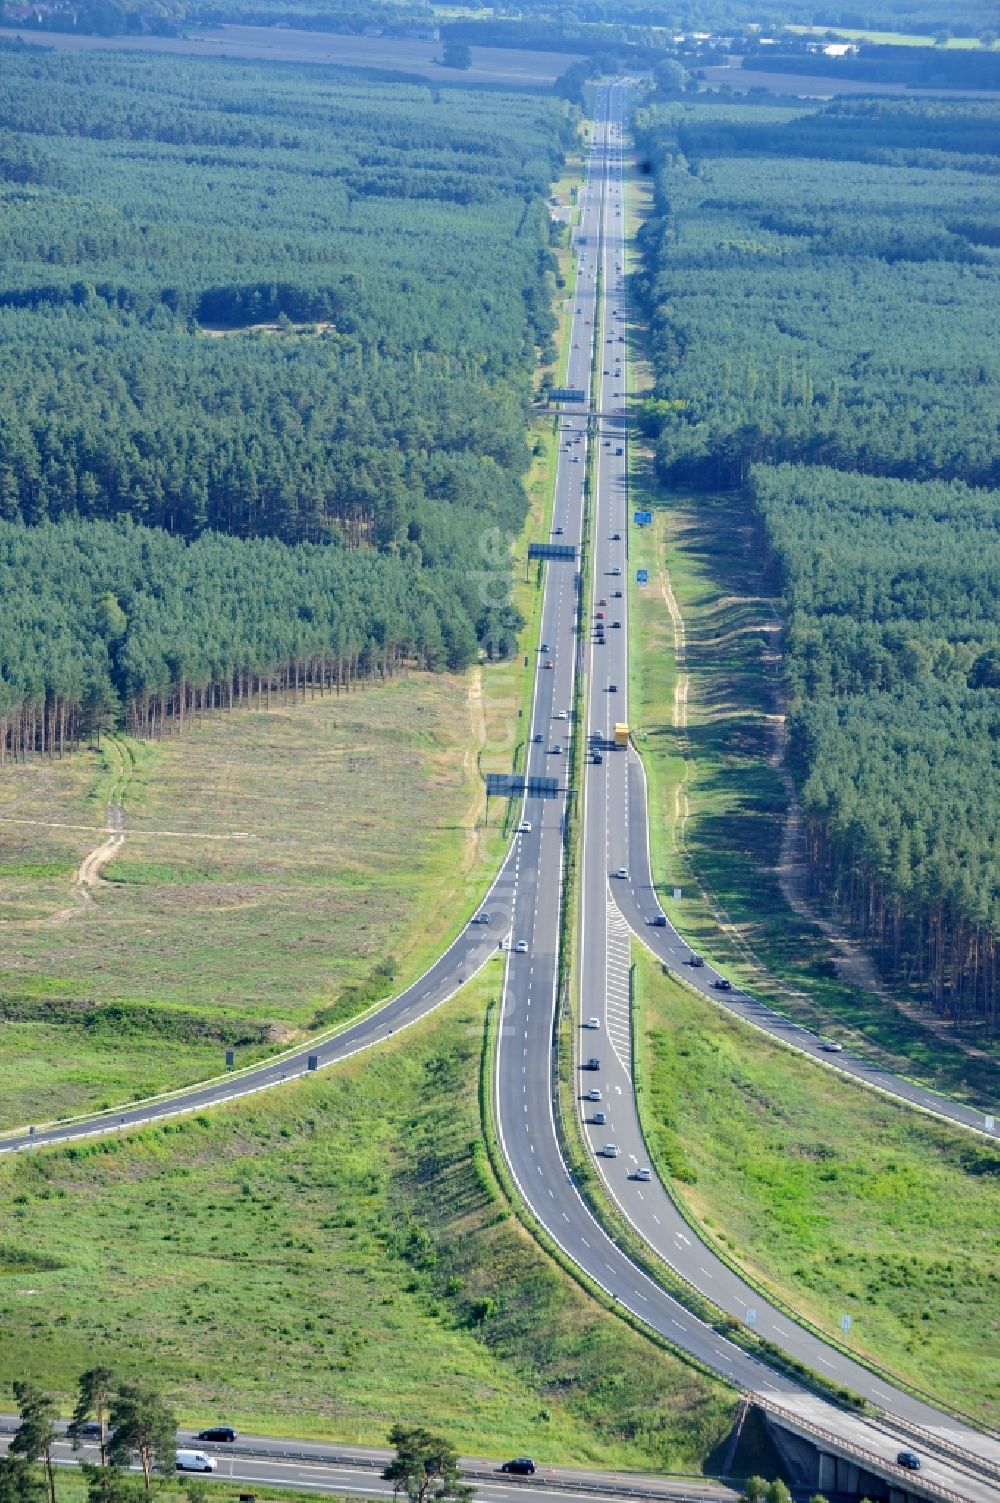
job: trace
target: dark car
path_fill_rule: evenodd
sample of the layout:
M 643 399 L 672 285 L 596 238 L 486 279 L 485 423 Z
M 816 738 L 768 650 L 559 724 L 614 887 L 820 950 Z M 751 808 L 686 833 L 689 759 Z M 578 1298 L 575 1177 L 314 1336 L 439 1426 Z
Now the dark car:
M 899 1452 L 896 1459 L 899 1466 L 912 1471 L 920 1470 L 922 1465 L 920 1458 L 916 1453 L 908 1450 Z
M 502 1473 L 521 1475 L 533 1475 L 536 1469 L 532 1458 L 518 1457 L 503 1463 L 500 1469 Z
M 695 968 L 699 968 L 704 966 L 704 960 L 700 955 L 692 954 L 687 961 L 689 965 Z
M 94 1439 L 101 1440 L 102 1428 L 100 1423 L 96 1421 L 88 1421 L 81 1424 L 76 1432 L 79 1438 L 83 1440 Z
M 596 1057 L 589 1057 L 582 1065 L 583 1070 L 596 1071 L 600 1069 L 600 1060 Z
M 732 990 L 732 982 L 725 978 L 717 978 L 713 984 L 716 989 L 727 992 Z
M 657 927 L 666 927 L 666 917 L 662 914 L 658 914 L 650 920 L 651 925 Z
M 198 1432 L 196 1439 L 201 1441 L 233 1443 L 237 1438 L 237 1432 L 230 1426 L 217 1426 Z M 484 921 L 480 917 L 480 922 Z

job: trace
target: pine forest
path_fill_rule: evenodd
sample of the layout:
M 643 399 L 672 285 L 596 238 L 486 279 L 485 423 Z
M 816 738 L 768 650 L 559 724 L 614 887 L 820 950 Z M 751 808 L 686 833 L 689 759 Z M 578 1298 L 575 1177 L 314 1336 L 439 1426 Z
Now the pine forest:
M 482 649 L 501 652 L 511 616 L 497 589 L 479 591 L 485 536 L 518 532 L 526 514 L 526 412 L 539 353 L 550 352 L 555 268 L 545 196 L 573 132 L 567 106 L 553 99 L 376 81 L 346 71 L 168 58 L 64 57 L 7 45 L 0 53 L 0 333 L 6 357 L 0 366 L 0 758 L 59 752 L 81 734 L 121 716 L 134 732 L 154 734 L 200 705 L 226 705 L 279 688 L 336 688 L 401 665 L 462 668 Z
M 752 105 L 653 105 L 640 114 L 642 147 L 656 180 L 656 215 L 644 227 L 642 291 L 653 331 L 656 386 L 640 413 L 665 482 L 701 490 L 744 486 L 754 501 L 762 560 L 785 600 L 785 682 L 792 753 L 805 815 L 811 879 L 817 893 L 868 942 L 884 973 L 966 1028 L 995 1034 L 1000 983 L 1000 459 L 998 451 L 1000 266 L 996 214 L 998 106 L 966 101 L 857 100 L 810 109 Z

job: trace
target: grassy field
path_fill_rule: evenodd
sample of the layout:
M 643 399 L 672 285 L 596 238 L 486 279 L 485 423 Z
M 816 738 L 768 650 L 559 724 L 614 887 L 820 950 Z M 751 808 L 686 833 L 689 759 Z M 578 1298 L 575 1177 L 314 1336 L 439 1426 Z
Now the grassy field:
M 864 41 L 879 45 L 927 47 L 935 44 L 933 35 L 924 35 L 862 29 L 837 26 L 830 28 L 789 24 L 784 29 L 793 33 L 826 37 L 834 35 L 839 39 L 849 41 Z M 978 48 L 982 45 L 975 37 L 949 37 L 945 45 L 950 49 L 967 49 Z
M 765 1040 L 665 976 L 641 947 L 636 947 L 644 1061 L 644 1121 L 652 1154 L 694 1216 L 754 1278 L 836 1337 L 841 1313 L 852 1315 L 851 1347 L 948 1403 L 994 1427 L 1000 1420 L 1000 1238 L 1000 1152 L 865 1091 Z
M 497 831 L 483 831 L 476 749 L 485 735 L 482 684 L 489 670 L 462 678 L 419 676 L 287 708 L 210 717 L 188 734 L 153 746 L 131 745 L 135 765 L 124 792 L 128 841 L 88 903 L 73 891 L 74 868 L 99 841 L 114 774 L 98 752 L 6 769 L 0 785 L 0 1002 L 5 1020 L 0 1039 L 0 1123 L 7 1125 L 149 1092 L 220 1070 L 225 1048 L 236 1046 L 240 1062 L 290 1040 L 323 1016 L 347 985 L 363 982 L 374 966 L 391 958 L 400 979 L 416 975 L 472 909 L 500 850 Z
M 148 1499 L 157 1503 L 238 1503 L 240 1495 L 247 1492 L 248 1484 L 231 1483 L 199 1475 L 178 1475 L 174 1477 L 159 1477 L 155 1475 Z M 60 1466 L 56 1471 L 57 1503 L 88 1503 L 88 1493 L 83 1473 L 74 1468 Z M 316 1499 L 316 1492 L 298 1492 L 293 1489 L 276 1488 L 255 1482 L 252 1486 L 256 1503 L 304 1503 L 305 1499 Z M 135 1502 L 146 1497 L 141 1475 L 132 1475 Z M 338 1503 L 362 1503 L 362 1497 L 355 1498 L 345 1494 L 338 1499 Z
M 649 782 L 653 870 L 663 904 L 682 934 L 784 1012 L 866 1052 L 886 1067 L 990 1110 L 995 1102 L 998 1051 L 969 1054 L 866 989 L 838 977 L 831 945 L 818 928 L 795 914 L 781 892 L 776 872 L 788 795 L 775 764 L 778 603 L 765 591 L 755 559 L 749 508 L 739 497 L 667 493 L 656 481 L 642 442 L 631 443 L 633 507 L 654 510 L 651 529 L 631 528 L 630 547 L 630 716 Z M 631 231 L 651 209 L 649 179 L 634 173 L 629 178 L 627 206 Z M 652 384 L 640 339 L 632 345 L 629 389 L 640 395 Z M 646 567 L 650 584 L 636 586 L 635 570 Z M 674 885 L 683 888 L 680 905 L 671 901 Z
M 591 1301 L 541 1253 L 506 1208 L 489 1170 L 477 1111 L 483 1012 L 501 977 L 494 965 L 442 1010 L 385 1049 L 263 1097 L 158 1129 L 0 1164 L 0 1385 L 25 1372 L 69 1398 L 74 1375 L 91 1361 L 105 1361 L 125 1374 L 155 1373 L 186 1423 L 223 1417 L 243 1428 L 380 1443 L 397 1417 L 441 1427 L 465 1451 L 492 1455 L 525 1450 L 544 1460 L 698 1470 L 726 1436 L 736 1395 L 657 1350 Z
M 965 1052 L 865 988 L 837 977 L 831 944 L 814 925 L 794 914 L 781 892 L 776 872 L 787 798 L 774 761 L 775 603 L 761 594 L 750 541 L 751 519 L 738 497 L 665 495 L 638 472 L 635 495 L 655 510 L 653 528 L 632 530 L 632 563 L 649 569 L 649 586 L 632 585 L 633 639 L 631 713 L 649 781 L 654 876 L 669 915 L 690 941 L 788 1014 L 860 1049 L 893 1070 L 988 1108 L 996 1094 L 996 1058 Z M 675 884 L 684 892 L 679 905 L 670 897 Z M 679 673 L 676 652 L 678 642 L 684 659 Z
M 304 1029 L 348 1017 L 370 995 L 369 976 L 390 961 L 397 989 L 419 973 L 474 908 L 500 857 L 505 809 L 493 808 L 486 828 L 482 774 L 511 768 L 524 753 L 519 711 L 529 700 L 541 596 L 541 573 L 525 569 L 528 542 L 549 532 L 557 447 L 556 420 L 541 415 L 532 421 L 533 463 L 526 482 L 530 506 L 523 534 L 512 542 L 515 606 L 526 621 L 513 656 L 458 678 L 420 676 L 288 707 L 209 718 L 184 737 L 149 746 L 118 737 L 59 763 L 4 768 L 0 794 L 0 1127 L 83 1111 L 217 1074 L 230 1047 L 241 1065 L 302 1036 Z M 109 801 L 124 802 L 127 842 L 88 894 L 75 881 L 80 862 L 103 841 Z M 573 259 L 565 248 L 557 253 L 569 286 L 557 295 L 559 366 L 569 350 L 563 291 L 572 296 Z M 504 540 L 484 539 L 484 569 L 504 568 Z M 569 160 L 559 184 L 565 196 L 582 177 L 579 158 Z

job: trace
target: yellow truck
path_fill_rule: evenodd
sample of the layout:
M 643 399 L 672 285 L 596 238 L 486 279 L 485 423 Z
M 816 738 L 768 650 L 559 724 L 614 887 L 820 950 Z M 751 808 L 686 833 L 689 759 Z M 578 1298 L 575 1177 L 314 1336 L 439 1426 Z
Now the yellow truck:
M 629 739 L 629 729 L 627 723 L 616 723 L 614 729 L 614 738 L 615 746 L 619 748 L 627 748 Z

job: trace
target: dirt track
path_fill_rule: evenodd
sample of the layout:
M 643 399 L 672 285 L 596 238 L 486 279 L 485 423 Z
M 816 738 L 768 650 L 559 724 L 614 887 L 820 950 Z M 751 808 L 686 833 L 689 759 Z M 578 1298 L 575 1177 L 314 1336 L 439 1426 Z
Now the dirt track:
M 99 879 L 101 868 L 117 854 L 125 841 L 125 819 L 123 805 L 112 803 L 107 806 L 107 827 L 110 833 L 103 843 L 87 855 L 78 869 L 76 876 L 76 887 L 86 893 L 88 901 L 92 901 L 89 890 Z

